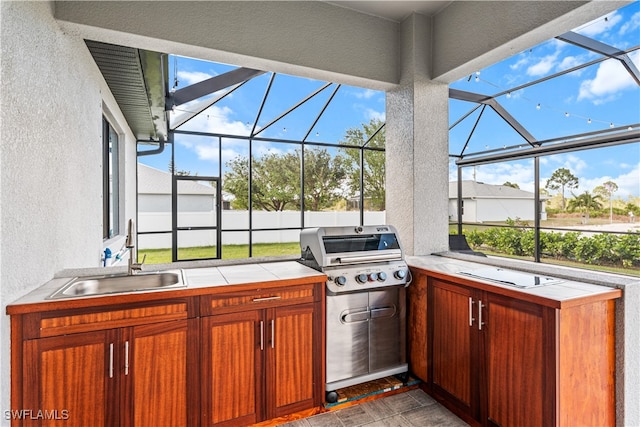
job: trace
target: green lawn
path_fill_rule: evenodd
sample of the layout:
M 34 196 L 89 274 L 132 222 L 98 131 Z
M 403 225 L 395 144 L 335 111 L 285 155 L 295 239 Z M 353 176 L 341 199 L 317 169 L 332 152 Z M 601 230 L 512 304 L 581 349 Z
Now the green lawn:
M 286 243 L 269 243 L 253 244 L 253 257 L 275 256 L 286 255 L 300 255 L 300 247 L 298 242 L 288 242 Z M 216 256 L 216 246 L 207 246 L 201 247 L 180 248 L 178 251 L 178 260 L 204 259 L 213 258 Z M 150 264 L 172 263 L 170 248 L 165 249 L 139 249 L 139 257 L 140 261 L 146 253 L 146 258 L 145 263 Z M 237 259 L 249 257 L 249 245 L 223 245 L 222 250 L 222 259 Z

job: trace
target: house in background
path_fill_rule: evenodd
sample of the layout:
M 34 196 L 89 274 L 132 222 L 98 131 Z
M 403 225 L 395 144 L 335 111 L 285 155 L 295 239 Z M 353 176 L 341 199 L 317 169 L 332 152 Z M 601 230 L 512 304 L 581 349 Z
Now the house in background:
M 138 232 L 167 232 L 162 234 L 143 235 L 140 239 L 140 245 L 146 249 L 155 248 L 171 248 L 172 212 L 172 174 L 138 163 Z M 185 180 L 177 180 L 177 207 L 178 227 L 216 227 L 216 189 L 207 181 Z M 215 229 L 209 231 L 197 233 L 187 232 L 180 233 L 181 246 L 193 247 L 198 246 L 211 246 L 215 241 Z
M 526 221 L 535 221 L 534 193 L 526 191 L 509 186 L 488 184 L 471 180 L 463 180 L 462 185 L 462 221 L 470 223 L 495 222 L 500 222 L 510 219 L 518 219 Z M 449 220 L 455 220 L 458 214 L 457 207 L 457 181 L 450 181 L 449 186 Z M 541 220 L 546 220 L 545 198 L 541 196 L 541 204 L 540 208 Z
M 171 213 L 172 175 L 167 172 L 159 170 L 138 162 L 138 212 L 156 212 Z M 216 189 L 206 181 L 178 181 L 178 210 L 185 212 L 203 212 L 210 213 L 215 211 L 216 197 Z

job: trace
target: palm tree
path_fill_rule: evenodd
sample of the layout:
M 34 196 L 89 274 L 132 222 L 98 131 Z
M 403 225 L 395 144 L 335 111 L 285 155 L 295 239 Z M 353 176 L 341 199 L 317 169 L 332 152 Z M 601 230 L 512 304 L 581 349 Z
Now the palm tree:
M 588 225 L 590 210 L 597 210 L 602 208 L 599 200 L 601 196 L 590 194 L 587 190 L 585 192 L 577 196 L 573 194 L 574 198 L 569 201 L 568 206 L 570 211 L 580 210 L 580 211 L 584 212 L 584 223 Z

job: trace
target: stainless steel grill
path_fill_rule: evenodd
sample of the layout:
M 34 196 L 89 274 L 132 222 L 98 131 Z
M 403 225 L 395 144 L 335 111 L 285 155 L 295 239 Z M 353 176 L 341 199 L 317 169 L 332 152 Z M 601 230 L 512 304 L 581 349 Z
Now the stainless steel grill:
M 337 389 L 391 375 L 406 375 L 408 368 L 406 361 L 406 291 L 410 275 L 396 231 L 392 226 L 387 225 L 351 227 L 325 227 L 302 230 L 300 238 L 302 256 L 300 262 L 323 272 L 328 276 L 326 298 L 326 381 L 325 388 L 327 401 L 334 402 L 338 399 Z

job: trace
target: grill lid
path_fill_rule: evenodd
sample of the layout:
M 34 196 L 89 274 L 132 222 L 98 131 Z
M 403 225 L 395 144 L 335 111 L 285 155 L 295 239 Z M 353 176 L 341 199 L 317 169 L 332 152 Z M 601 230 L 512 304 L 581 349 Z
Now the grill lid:
M 403 252 L 395 228 L 389 225 L 379 225 L 375 226 L 341 227 L 322 227 L 302 230 L 300 236 L 301 253 L 303 262 L 319 270 L 323 270 L 325 267 L 334 266 L 399 260 L 403 260 Z

